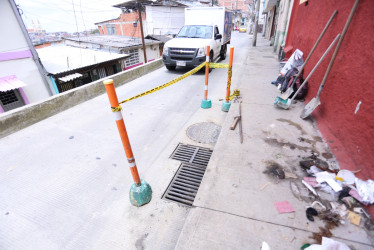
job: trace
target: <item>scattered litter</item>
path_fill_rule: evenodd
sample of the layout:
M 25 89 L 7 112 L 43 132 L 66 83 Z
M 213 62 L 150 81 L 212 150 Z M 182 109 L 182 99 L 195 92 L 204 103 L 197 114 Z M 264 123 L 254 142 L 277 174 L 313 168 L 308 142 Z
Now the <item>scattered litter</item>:
M 326 210 L 326 211 L 321 212 L 319 217 L 323 220 L 324 220 L 331 223 L 336 226 L 341 222 L 341 219 L 339 214 L 330 210 Z
M 340 200 L 349 208 L 352 208 L 355 204 L 356 203 L 353 197 L 349 196 L 347 197 L 345 197 Z
M 274 204 L 278 212 L 278 213 L 282 214 L 280 213 L 288 213 L 295 212 L 294 208 L 292 206 L 288 201 L 283 201 L 279 202 L 274 202 Z
M 350 250 L 350 248 L 345 244 L 334 240 L 326 237 L 322 237 L 322 241 L 321 245 L 313 244 L 306 248 L 304 249 L 307 250 L 332 250 L 330 249 L 339 250 Z M 330 235 L 329 237 L 331 237 Z
M 326 171 L 322 172 L 320 172 L 315 174 L 317 182 L 320 183 L 326 182 L 335 192 L 339 192 L 342 191 L 342 187 L 335 181 L 335 174 L 331 173 L 329 173 Z
M 295 174 L 287 171 L 284 171 L 285 177 L 286 178 L 291 178 L 296 179 L 299 177 Z
M 282 168 L 279 164 L 275 162 L 270 161 L 268 162 L 267 163 L 267 168 L 263 173 L 272 175 L 279 178 L 279 179 L 283 179 L 285 178 L 285 174 Z
M 347 213 L 349 213 L 348 217 L 351 223 L 357 226 L 359 226 L 361 221 L 361 217 L 360 215 L 350 211 Z
M 317 182 L 315 177 L 304 177 L 304 179 L 303 177 L 304 181 L 314 188 L 318 186 L 319 183 Z
M 264 188 L 270 184 L 272 183 L 268 182 L 260 188 L 260 192 L 261 191 L 264 189 L 266 189 Z
M 364 181 L 357 178 L 355 178 L 355 182 L 357 189 L 358 193 L 361 197 L 363 202 L 370 204 L 373 204 L 374 202 L 374 181 L 372 180 L 370 180 Z
M 270 249 L 269 245 L 265 242 L 262 242 L 261 250 L 270 250 Z
M 362 197 L 360 196 L 358 192 L 354 189 L 351 189 L 349 192 L 350 195 L 354 198 L 361 203 L 365 205 L 367 205 L 367 203 L 363 201 Z
M 324 211 L 327 210 L 326 206 L 324 206 L 321 202 L 317 201 L 314 201 L 311 206 L 313 208 L 315 208 L 315 205 L 319 205 Z
M 347 213 L 347 209 L 345 205 L 343 204 L 339 204 L 335 202 L 330 202 L 331 207 L 332 207 L 331 211 L 339 215 L 341 219 L 344 219 Z
M 354 212 L 361 214 L 361 213 L 365 215 L 369 220 L 370 218 L 370 216 L 364 208 L 360 207 L 355 207 L 354 210 Z
M 346 184 L 349 184 L 350 185 L 355 183 L 355 176 L 351 171 L 347 170 L 340 170 L 337 175 L 339 177 L 343 179 L 342 181 Z
M 320 170 L 320 169 L 313 165 L 313 167 L 312 165 L 308 171 L 307 169 L 307 173 L 310 175 L 316 176 L 314 175 L 317 173 L 322 172 L 322 170 Z
M 301 194 L 299 189 L 296 183 L 292 182 L 290 182 L 291 190 L 293 194 L 298 200 L 302 200 L 301 198 Z
M 346 187 L 345 186 L 341 192 L 340 192 L 339 196 L 339 200 L 341 200 L 346 197 L 349 197 L 349 193 L 351 189 L 352 188 Z
M 335 180 L 331 179 L 327 179 L 326 181 L 335 192 L 339 192 L 342 191 L 342 188 Z
M 70 136 L 69 139 L 74 139 L 74 136 Z
M 318 196 L 318 195 L 314 188 L 307 183 L 306 183 L 303 179 L 302 182 L 314 195 Z
M 306 216 L 309 221 L 314 221 L 314 216 L 317 216 L 318 214 L 317 210 L 311 207 L 310 207 L 306 209 Z

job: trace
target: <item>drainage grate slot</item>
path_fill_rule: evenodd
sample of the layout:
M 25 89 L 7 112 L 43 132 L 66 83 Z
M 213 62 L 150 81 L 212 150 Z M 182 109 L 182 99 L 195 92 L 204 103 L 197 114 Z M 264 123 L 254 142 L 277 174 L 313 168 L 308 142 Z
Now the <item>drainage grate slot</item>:
M 185 144 L 179 144 L 171 156 L 172 159 L 195 164 L 205 166 L 207 166 L 213 151 L 212 149 L 206 148 Z
M 190 206 L 192 206 L 194 200 L 204 175 L 207 166 L 202 166 L 196 165 L 189 163 L 182 163 L 166 191 L 163 198 L 168 200 L 180 203 Z

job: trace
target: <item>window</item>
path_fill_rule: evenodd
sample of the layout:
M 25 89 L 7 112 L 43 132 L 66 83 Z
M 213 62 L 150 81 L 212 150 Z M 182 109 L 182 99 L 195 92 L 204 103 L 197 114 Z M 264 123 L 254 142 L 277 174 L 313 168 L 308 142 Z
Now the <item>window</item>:
M 139 63 L 139 56 L 138 49 L 131 49 L 129 50 L 124 50 L 125 55 L 126 54 L 130 54 L 130 57 L 125 61 L 126 65 L 126 67 L 128 67 Z
M 107 32 L 108 35 L 116 35 L 116 28 L 115 24 L 106 24 Z

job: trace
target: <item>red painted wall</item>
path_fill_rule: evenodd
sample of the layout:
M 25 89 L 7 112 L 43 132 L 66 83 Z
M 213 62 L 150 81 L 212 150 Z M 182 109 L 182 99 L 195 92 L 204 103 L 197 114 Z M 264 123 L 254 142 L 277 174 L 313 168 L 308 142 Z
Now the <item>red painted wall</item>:
M 372 74 L 374 67 L 374 0 L 361 0 L 352 20 L 321 95 L 321 105 L 313 112 L 317 125 L 326 141 L 337 158 L 342 169 L 361 170 L 356 176 L 363 179 L 374 179 L 374 78 Z M 299 5 L 299 1 L 295 1 L 286 43 L 286 47 L 292 49 L 287 53 L 288 57 L 296 48 L 303 50 L 305 59 L 335 9 L 337 9 L 338 13 L 324 36 L 305 69 L 304 76 L 305 78 L 337 34 L 341 33 L 355 0 L 309 0 L 307 5 Z M 332 55 L 332 50 L 329 55 L 317 70 L 309 82 L 309 91 L 306 102 L 310 101 L 316 94 Z M 363 102 L 355 115 L 355 110 L 359 101 Z

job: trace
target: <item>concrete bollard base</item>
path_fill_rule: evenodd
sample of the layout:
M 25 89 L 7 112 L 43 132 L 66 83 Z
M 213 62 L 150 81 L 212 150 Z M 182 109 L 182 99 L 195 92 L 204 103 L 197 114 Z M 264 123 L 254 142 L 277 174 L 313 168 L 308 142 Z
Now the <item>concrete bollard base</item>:
M 222 103 L 222 111 L 227 112 L 228 112 L 231 106 L 231 102 L 229 100 L 227 103 L 225 99 Z
M 211 108 L 212 106 L 211 100 L 209 99 L 205 100 L 203 99 L 201 103 L 201 108 L 206 109 Z
M 150 185 L 146 182 L 143 180 L 141 180 L 141 185 L 137 187 L 135 183 L 131 186 L 129 194 L 130 199 L 130 203 L 134 206 L 140 207 L 141 206 L 146 204 L 150 202 L 152 197 L 152 189 Z

